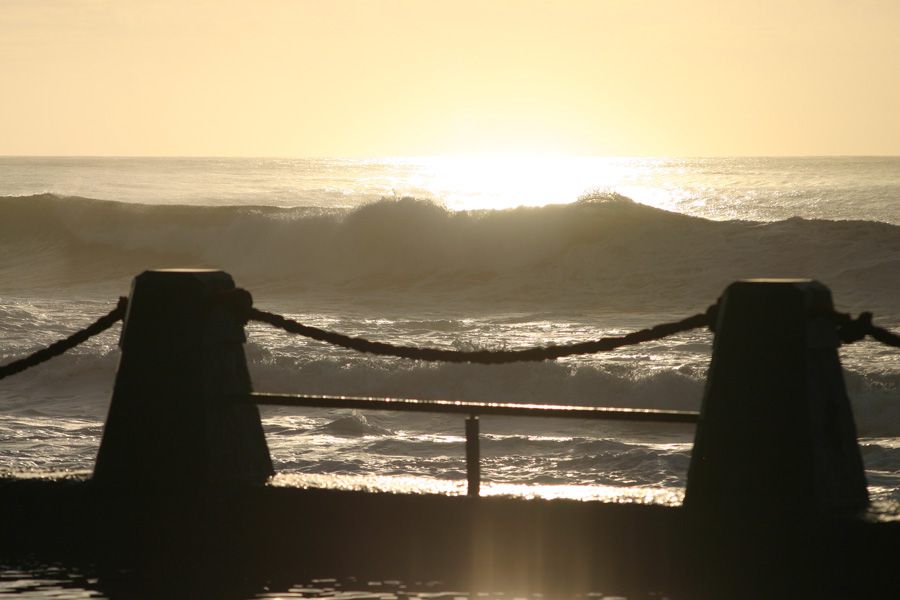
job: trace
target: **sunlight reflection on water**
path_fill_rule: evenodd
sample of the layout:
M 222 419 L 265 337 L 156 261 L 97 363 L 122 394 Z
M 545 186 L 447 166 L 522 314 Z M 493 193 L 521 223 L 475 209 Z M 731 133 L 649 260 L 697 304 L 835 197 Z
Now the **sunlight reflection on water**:
M 511 496 L 527 499 L 566 499 L 582 501 L 599 501 L 617 503 L 650 504 L 677 506 L 683 502 L 684 488 L 658 488 L 592 485 L 537 484 L 482 482 L 480 495 L 484 497 L 497 496 Z M 346 475 L 286 473 L 276 475 L 270 484 L 277 487 L 308 488 L 323 488 L 350 491 L 451 495 L 466 495 L 466 480 L 442 480 L 420 477 L 366 475 Z

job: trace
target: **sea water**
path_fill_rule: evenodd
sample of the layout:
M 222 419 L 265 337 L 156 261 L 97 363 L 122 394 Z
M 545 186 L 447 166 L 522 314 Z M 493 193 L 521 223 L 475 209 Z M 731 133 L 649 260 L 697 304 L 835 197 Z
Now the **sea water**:
M 42 348 L 109 311 L 137 273 L 162 266 L 223 268 L 254 295 L 255 305 L 315 326 L 384 342 L 452 349 L 516 348 L 586 341 L 688 316 L 707 308 L 734 279 L 753 277 L 811 277 L 831 286 L 837 309 L 854 313 L 871 309 L 878 325 L 900 330 L 900 158 L 799 158 L 622 159 L 545 158 L 262 159 L 0 158 L 0 364 Z M 710 357 L 712 334 L 702 329 L 614 352 L 548 362 L 490 366 L 415 362 L 362 355 L 250 323 L 246 351 L 254 387 L 260 391 L 698 410 Z M 680 503 L 694 434 L 692 426 L 520 419 L 482 418 L 482 493 Z M 465 493 L 464 422 L 455 416 L 263 407 L 262 415 L 280 484 Z M 118 358 L 118 327 L 50 362 L 0 382 L 0 471 L 21 475 L 89 473 L 97 452 Z M 893 504 L 900 502 L 900 351 L 867 340 L 840 349 L 872 497 Z

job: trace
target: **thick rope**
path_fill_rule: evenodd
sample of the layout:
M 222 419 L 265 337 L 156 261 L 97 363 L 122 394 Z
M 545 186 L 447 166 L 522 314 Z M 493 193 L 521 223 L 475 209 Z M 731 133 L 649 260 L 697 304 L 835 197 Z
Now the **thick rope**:
M 61 354 L 109 328 L 125 316 L 128 299 L 121 296 L 115 309 L 106 314 L 90 325 L 74 333 L 66 338 L 59 340 L 44 348 L 26 357 L 0 367 L 0 380 L 42 363 Z
M 552 360 L 569 356 L 591 354 L 656 340 L 705 326 L 714 329 L 718 305 L 711 305 L 706 311 L 675 322 L 665 323 L 623 335 L 567 345 L 554 345 L 517 350 L 494 350 L 462 351 L 401 346 L 349 336 L 306 325 L 280 315 L 252 308 L 252 296 L 244 290 L 236 289 L 213 300 L 229 309 L 243 325 L 250 320 L 266 323 L 289 332 L 359 352 L 418 360 L 462 363 L 501 364 L 516 362 Z M 87 327 L 26 357 L 0 367 L 0 380 L 42 363 L 61 354 L 109 328 L 125 316 L 128 299 L 122 296 L 114 309 Z M 854 319 L 847 313 L 831 313 L 842 342 L 849 343 L 861 340 L 868 336 L 888 346 L 900 347 L 900 336 L 872 323 L 872 313 L 864 312 Z
M 623 335 L 607 337 L 597 340 L 566 345 L 554 345 L 519 350 L 497 351 L 488 350 L 472 351 L 462 351 L 400 346 L 345 335 L 309 326 L 273 313 L 251 308 L 249 315 L 250 320 L 263 322 L 292 333 L 360 352 L 418 360 L 462 363 L 499 364 L 528 361 L 546 361 L 564 357 L 609 351 L 622 347 L 660 339 L 679 333 L 710 325 L 715 322 L 715 304 L 706 311 L 675 322 L 662 324 Z

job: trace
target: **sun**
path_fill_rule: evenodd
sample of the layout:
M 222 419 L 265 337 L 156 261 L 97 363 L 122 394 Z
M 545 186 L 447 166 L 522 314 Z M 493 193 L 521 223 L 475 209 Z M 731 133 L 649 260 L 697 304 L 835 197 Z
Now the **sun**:
M 406 159 L 409 165 L 418 170 L 416 187 L 442 202 L 451 210 L 497 210 L 525 206 L 572 203 L 586 193 L 596 190 L 614 189 L 621 185 L 631 171 L 625 159 L 532 154 L 528 155 L 473 155 L 415 158 Z

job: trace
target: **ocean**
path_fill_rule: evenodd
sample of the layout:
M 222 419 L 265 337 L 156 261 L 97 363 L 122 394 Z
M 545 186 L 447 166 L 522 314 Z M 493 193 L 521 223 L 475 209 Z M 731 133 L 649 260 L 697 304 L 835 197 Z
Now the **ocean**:
M 319 327 L 390 343 L 453 349 L 515 348 L 586 341 L 684 317 L 706 309 L 733 280 L 754 277 L 810 277 L 830 286 L 838 311 L 874 311 L 876 324 L 900 330 L 900 158 L 405 158 L 365 159 L 117 158 L 6 158 L 0 158 L 0 364 L 19 358 L 87 324 L 112 309 L 135 275 L 149 268 L 206 267 L 225 269 L 254 296 L 255 305 Z M 256 391 L 699 410 L 713 336 L 703 329 L 605 354 L 540 363 L 493 366 L 424 363 L 361 355 L 250 323 L 246 351 Z M 693 426 L 482 418 L 482 493 L 679 504 L 683 498 Z M 464 426 L 460 417 L 339 410 L 262 408 L 278 484 L 465 493 Z M 26 477 L 90 473 L 97 450 L 118 360 L 118 326 L 55 360 L 0 382 L 0 471 Z M 900 352 L 866 340 L 840 349 L 873 500 L 900 503 Z

